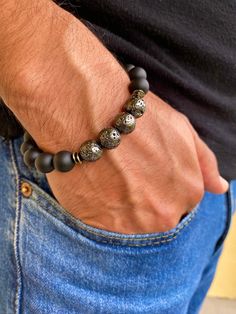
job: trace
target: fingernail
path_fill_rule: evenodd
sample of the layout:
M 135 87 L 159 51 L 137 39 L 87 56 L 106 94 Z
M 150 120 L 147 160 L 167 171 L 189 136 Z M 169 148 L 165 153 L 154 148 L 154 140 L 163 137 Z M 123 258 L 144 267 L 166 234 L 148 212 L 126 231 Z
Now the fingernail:
M 227 191 L 229 187 L 229 183 L 226 181 L 228 180 L 226 180 L 222 177 L 220 175 L 220 178 L 221 184 L 225 191 L 226 190 Z

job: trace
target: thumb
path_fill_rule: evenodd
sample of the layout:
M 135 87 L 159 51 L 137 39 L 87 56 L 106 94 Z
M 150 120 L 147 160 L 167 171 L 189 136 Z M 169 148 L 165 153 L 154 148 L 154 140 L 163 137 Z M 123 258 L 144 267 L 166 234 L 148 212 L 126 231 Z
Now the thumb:
M 217 160 L 215 155 L 212 151 L 202 139 L 198 136 L 197 132 L 193 129 L 195 144 L 200 166 L 202 173 L 204 184 L 205 190 L 216 194 L 222 194 L 226 192 L 228 190 L 229 186 L 228 182 L 222 177 L 221 177 L 219 173 Z

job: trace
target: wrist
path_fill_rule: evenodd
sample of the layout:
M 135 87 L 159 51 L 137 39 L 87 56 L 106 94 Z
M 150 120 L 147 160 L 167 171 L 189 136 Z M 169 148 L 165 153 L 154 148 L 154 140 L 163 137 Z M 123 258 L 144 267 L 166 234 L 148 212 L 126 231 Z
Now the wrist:
M 16 42 L 16 46 L 13 50 L 5 68 L 5 85 L 1 94 L 6 103 L 15 114 L 24 127 L 30 132 L 42 149 L 54 152 L 62 149 L 75 150 L 84 140 L 95 137 L 102 128 L 109 126 L 111 121 L 120 110 L 129 96 L 128 87 L 129 81 L 128 76 L 117 61 L 95 36 L 81 22 L 53 3 L 53 14 L 49 12 L 44 17 L 44 22 L 38 25 L 38 20 L 33 22 L 38 26 L 28 38 L 23 33 L 20 42 Z
M 41 112 L 35 115 L 39 117 L 39 127 L 27 120 L 27 130 L 29 130 L 37 142 L 41 149 L 53 153 L 55 153 L 61 150 L 77 151 L 79 146 L 85 141 L 89 139 L 95 139 L 100 131 L 104 128 L 110 126 L 115 117 L 122 109 L 130 94 L 128 90 L 129 80 L 124 70 L 117 64 L 115 65 L 110 63 L 110 66 L 106 65 L 91 72 L 83 73 L 77 82 L 78 88 L 68 92 L 66 90 L 62 96 L 65 101 L 53 102 L 46 107 L 44 104 L 40 109 L 31 108 L 31 112 L 35 114 L 36 110 Z

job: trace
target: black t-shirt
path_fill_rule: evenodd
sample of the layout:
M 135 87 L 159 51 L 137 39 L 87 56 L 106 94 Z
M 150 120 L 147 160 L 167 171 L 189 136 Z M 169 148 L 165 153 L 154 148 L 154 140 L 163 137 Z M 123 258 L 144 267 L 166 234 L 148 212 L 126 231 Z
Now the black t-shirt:
M 63 7 L 78 16 L 100 39 L 108 49 L 124 63 L 131 63 L 144 67 L 147 71 L 150 84 L 150 90 L 158 95 L 179 111 L 183 112 L 190 120 L 202 138 L 216 154 L 219 164 L 221 174 L 228 179 L 236 179 L 236 94 L 235 90 L 236 74 L 236 1 L 230 0 L 199 0 L 195 1 L 179 0 L 104 0 L 95 0 L 91 1 L 79 0 L 69 0 L 70 4 L 63 3 Z

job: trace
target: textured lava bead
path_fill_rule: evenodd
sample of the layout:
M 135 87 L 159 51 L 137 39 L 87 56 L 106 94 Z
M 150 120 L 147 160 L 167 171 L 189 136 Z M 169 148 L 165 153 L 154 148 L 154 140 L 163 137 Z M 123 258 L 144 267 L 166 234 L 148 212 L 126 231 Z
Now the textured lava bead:
M 144 91 L 145 95 L 148 92 L 149 88 L 149 84 L 147 80 L 143 78 L 139 78 L 132 80 L 129 86 L 129 89 L 131 93 L 136 90 L 140 90 Z
M 29 149 L 35 147 L 35 146 L 32 142 L 28 140 L 28 141 L 23 142 L 20 147 L 20 150 L 22 154 L 23 156 L 25 152 Z
M 102 155 L 103 151 L 100 145 L 94 140 L 89 140 L 85 142 L 84 142 L 80 147 L 79 153 L 82 159 L 88 161 L 95 161 L 99 159 Z
M 144 91 L 140 90 L 134 90 L 131 95 L 132 100 L 133 99 L 136 98 L 140 99 L 144 97 L 145 95 Z
M 53 160 L 53 165 L 56 170 L 62 172 L 66 172 L 72 170 L 75 165 L 74 161 L 73 160 L 71 152 L 67 151 L 61 151 L 54 155 Z
M 119 114 L 118 114 L 115 119 L 114 123 L 114 127 L 120 131 L 122 133 L 131 133 L 135 128 L 136 122 L 135 118 L 132 114 L 124 112 L 123 112 Z
M 99 141 L 103 148 L 104 147 L 108 149 L 111 149 L 116 147 L 120 144 L 121 138 L 120 132 L 117 129 L 113 128 L 105 128 L 99 133 L 98 137 Z
M 135 68 L 131 68 L 128 72 L 129 76 L 131 80 L 135 79 L 142 78 L 146 79 L 147 78 L 147 74 L 145 70 L 143 68 L 139 67 L 133 67 Z
M 35 160 L 35 166 L 37 170 L 43 173 L 48 173 L 54 170 L 53 161 L 53 155 L 49 153 L 41 153 Z
M 110 149 L 117 147 L 121 141 L 121 133 L 129 134 L 136 128 L 136 119 L 142 116 L 147 108 L 143 98 L 149 89 L 149 84 L 147 80 L 147 73 L 143 68 L 135 66 L 131 64 L 124 65 L 124 66 L 131 81 L 129 85 L 129 89 L 131 96 L 124 106 L 123 111 L 117 115 L 112 124 L 112 127 L 102 129 L 99 134 L 97 140 L 89 140 L 82 143 L 78 152 L 61 151 L 54 155 L 41 151 L 37 146 L 30 134 L 26 130 L 24 133 L 24 142 L 21 146 L 20 150 L 24 157 L 25 164 L 30 167 L 35 166 L 37 170 L 43 173 L 49 173 L 55 169 L 61 172 L 66 172 L 71 170 L 76 164 L 80 164 L 84 161 L 95 161 L 101 158 L 103 152 L 103 148 Z
M 38 148 L 34 147 L 30 148 L 25 152 L 24 157 L 24 163 L 29 167 L 33 167 L 34 165 L 34 163 L 36 159 L 39 155 L 41 152 Z
M 146 107 L 145 103 L 143 99 L 133 98 L 132 98 L 126 103 L 125 107 L 125 110 L 130 113 L 136 118 L 138 118 L 142 116 L 144 114 Z

